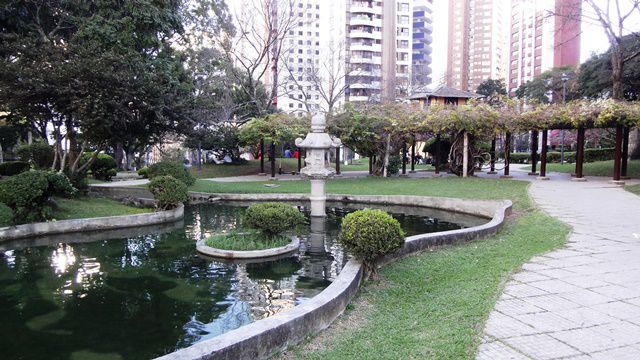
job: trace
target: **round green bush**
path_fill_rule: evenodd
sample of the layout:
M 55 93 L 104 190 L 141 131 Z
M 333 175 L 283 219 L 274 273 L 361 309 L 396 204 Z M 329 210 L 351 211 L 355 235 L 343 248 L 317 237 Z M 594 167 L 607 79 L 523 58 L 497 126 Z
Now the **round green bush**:
M 338 241 L 344 248 L 348 252 L 364 263 L 368 271 L 375 274 L 375 263 L 378 258 L 385 255 L 390 254 L 402 248 L 405 241 L 404 237 L 404 233 L 400 226 L 399 222 L 387 213 L 381 210 L 363 209 L 347 214 L 343 219 L 340 233 L 338 237 Z
M 78 191 L 71 184 L 68 178 L 63 174 L 51 171 L 45 171 L 35 170 L 22 173 L 11 177 L 6 180 L 0 182 L 0 202 L 5 204 L 12 209 L 14 216 L 13 215 L 14 223 L 18 224 L 41 221 L 51 218 L 52 213 L 52 209 L 50 205 L 50 199 L 53 195 L 64 196 L 73 196 Z
M 174 208 L 181 204 L 189 201 L 189 196 L 187 186 L 181 181 L 171 176 L 160 176 L 152 179 L 148 185 L 150 192 L 154 195 L 158 208 L 166 210 Z
M 146 167 L 140 168 L 142 169 L 137 170 L 137 174 L 140 176 L 144 177 L 142 178 L 147 178 L 150 176 L 148 175 L 149 167 L 144 166 Z
M 0 175 L 5 176 L 11 176 L 16 175 L 29 170 L 30 168 L 30 163 L 23 161 L 8 161 L 0 164 Z
M 50 197 L 48 176 L 46 172 L 42 171 L 29 171 L 11 177 L 4 181 L 0 182 L 0 201 L 10 207 L 14 213 L 14 222 L 18 224 L 45 220 L 51 214 L 51 210 L 47 203 Z
M 112 177 L 117 175 L 117 165 L 115 159 L 111 156 L 107 154 L 99 153 L 89 168 L 94 178 L 98 180 L 103 180 L 110 181 Z M 93 157 L 94 153 L 84 153 L 80 162 L 83 165 Z
M 5 227 L 13 225 L 13 210 L 9 207 L 6 205 L 2 203 L 0 203 L 0 227 Z
M 16 150 L 17 156 L 23 161 L 32 163 L 36 169 L 46 169 L 50 168 L 53 162 L 55 154 L 53 147 L 42 141 L 26 144 L 19 146 Z
M 244 224 L 249 227 L 257 229 L 269 234 L 277 234 L 291 229 L 300 224 L 304 223 L 306 219 L 300 211 L 290 205 L 284 203 L 270 202 L 265 202 L 252 205 L 247 208 L 244 215 Z
M 47 171 L 47 178 L 49 185 L 48 191 L 50 196 L 56 195 L 62 197 L 72 197 L 78 194 L 78 190 L 74 186 L 69 178 L 63 173 L 55 171 Z
M 187 187 L 195 184 L 196 179 L 182 164 L 174 162 L 169 162 L 161 161 L 150 166 L 148 170 L 148 175 L 149 179 L 153 179 L 157 177 L 164 176 L 171 176 L 176 179 L 182 181 Z

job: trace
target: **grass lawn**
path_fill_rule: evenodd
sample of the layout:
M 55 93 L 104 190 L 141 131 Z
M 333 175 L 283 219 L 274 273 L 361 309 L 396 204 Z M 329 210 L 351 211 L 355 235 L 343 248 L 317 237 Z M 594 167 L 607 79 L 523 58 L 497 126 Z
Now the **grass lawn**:
M 640 196 L 640 184 L 636 185 L 630 185 L 625 187 L 625 191 L 626 190 Z
M 583 168 L 583 174 L 586 176 L 600 176 L 613 177 L 613 159 L 608 161 L 600 161 L 589 163 L 584 163 Z M 575 173 L 575 164 L 566 164 L 549 163 L 547 166 L 547 171 L 566 173 Z M 628 175 L 635 178 L 640 176 L 640 161 L 638 160 L 628 161 Z
M 257 175 L 260 171 L 260 160 L 252 160 L 242 164 L 204 164 L 201 171 L 198 170 L 197 165 L 190 168 L 191 173 L 197 178 L 213 178 L 252 175 Z M 297 159 L 291 158 L 276 158 L 276 173 L 281 164 L 284 173 L 290 173 L 293 171 L 297 171 Z M 268 174 L 270 171 L 270 164 L 266 158 L 265 160 L 265 170 Z
M 239 231 L 223 234 L 219 234 L 211 236 L 204 241 L 206 245 L 214 248 L 228 250 L 244 251 L 253 250 L 262 250 L 281 247 L 291 243 L 291 238 L 284 235 L 278 235 L 268 236 L 258 231 L 246 230 L 244 231 Z
M 346 165 L 342 164 L 341 167 L 341 171 L 368 171 L 368 158 L 364 157 L 366 158 L 362 158 L 355 160 L 353 164 Z M 433 170 L 433 166 L 429 164 L 416 164 L 415 167 L 416 170 Z M 407 165 L 407 171 L 410 171 L 410 161 Z
M 515 214 L 497 235 L 468 244 L 421 253 L 384 267 L 381 271 L 381 280 L 367 282 L 343 315 L 329 329 L 279 356 L 289 359 L 424 359 L 474 359 L 480 341 L 484 324 L 499 295 L 508 276 L 533 256 L 561 247 L 564 243 L 569 230 L 567 226 L 537 210 L 527 194 L 528 182 L 474 178 L 465 179 L 448 177 L 431 179 L 381 179 L 377 178 L 332 180 L 327 182 L 327 191 L 331 193 L 354 194 L 410 194 L 482 199 L 512 199 Z M 270 192 L 291 193 L 309 192 L 308 181 L 278 181 L 279 188 L 267 188 L 261 183 L 218 183 L 198 181 L 192 189 L 211 192 L 262 193 Z
M 190 168 L 191 173 L 197 178 L 213 178 L 239 176 L 252 175 L 257 175 L 260 171 L 260 160 L 252 160 L 240 165 L 230 164 L 221 164 L 217 165 L 211 164 L 204 164 L 200 172 L 196 166 Z M 293 158 L 276 158 L 276 173 L 281 165 L 283 173 L 297 172 L 297 159 Z M 341 164 L 341 172 L 356 171 L 368 171 L 368 159 L 364 158 L 356 161 L 356 163 L 348 165 Z M 434 168 L 430 165 L 416 165 L 416 170 L 431 170 Z M 270 163 L 265 158 L 265 171 L 270 174 Z M 407 164 L 407 171 L 410 171 L 410 164 Z M 305 166 L 303 158 L 302 167 Z
M 101 217 L 123 215 L 128 215 L 152 212 L 152 208 L 138 208 L 125 205 L 115 200 L 105 198 L 83 197 L 71 199 L 61 198 L 55 198 L 58 207 L 54 212 L 53 218 L 57 220 L 62 220 L 84 218 Z

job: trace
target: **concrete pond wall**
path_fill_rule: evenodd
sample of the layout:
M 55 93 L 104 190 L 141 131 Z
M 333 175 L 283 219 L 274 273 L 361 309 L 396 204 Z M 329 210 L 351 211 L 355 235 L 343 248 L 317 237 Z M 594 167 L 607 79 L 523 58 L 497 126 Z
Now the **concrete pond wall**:
M 254 322 L 211 339 L 206 340 L 158 358 L 162 360 L 213 359 L 265 359 L 277 352 L 283 350 L 326 328 L 340 315 L 357 292 L 363 276 L 363 266 L 358 260 L 350 259 L 338 276 L 327 288 L 313 298 L 294 308 L 271 317 Z M 510 214 L 512 203 L 507 201 L 474 200 L 434 197 L 395 195 L 327 195 L 327 201 L 338 202 L 417 207 L 456 212 L 486 218 L 487 222 L 478 226 L 443 232 L 423 234 L 407 237 L 404 247 L 396 253 L 381 259 L 380 264 L 386 264 L 413 253 L 442 246 L 464 243 L 494 234 L 503 226 L 506 217 Z M 308 201 L 308 196 L 304 194 L 215 194 L 190 192 L 193 202 L 238 201 Z M 117 198 L 132 197 L 149 197 L 144 188 L 136 188 L 130 192 L 125 188 L 100 188 L 100 194 Z
M 50 235 L 69 233 L 88 232 L 92 232 L 128 228 L 142 227 L 152 225 L 168 223 L 173 223 L 182 219 L 184 215 L 184 206 L 180 205 L 178 208 L 171 210 L 139 214 L 118 216 L 65 220 L 25 224 L 0 228 L 0 242 Z
M 264 319 L 159 358 L 163 360 L 202 359 L 264 359 L 326 328 L 340 315 L 356 293 L 362 279 L 362 264 L 351 258 L 333 283 L 318 295 L 303 304 L 283 313 Z M 436 247 L 466 242 L 495 233 L 502 225 L 511 208 L 511 201 L 483 201 L 413 196 L 370 196 L 328 195 L 327 201 L 351 202 L 425 207 L 443 210 L 451 210 L 487 218 L 489 222 L 475 227 L 443 232 L 417 235 L 406 238 L 405 246 L 396 254 L 382 259 L 381 263 L 388 263 L 414 252 Z M 286 194 L 214 194 L 191 193 L 193 199 L 201 201 L 215 200 L 236 201 L 307 201 L 306 195 Z

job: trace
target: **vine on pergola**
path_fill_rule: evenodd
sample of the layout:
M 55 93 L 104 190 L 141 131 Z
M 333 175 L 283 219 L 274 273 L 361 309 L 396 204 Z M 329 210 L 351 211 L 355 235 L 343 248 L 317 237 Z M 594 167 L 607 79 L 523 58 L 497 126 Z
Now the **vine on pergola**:
M 473 101 L 456 107 L 444 106 L 431 106 L 421 109 L 415 104 L 399 103 L 346 105 L 343 112 L 329 118 L 328 129 L 331 134 L 338 136 L 347 147 L 360 154 L 377 159 L 373 165 L 375 174 L 384 174 L 390 155 L 398 154 L 405 145 L 416 135 L 433 136 L 437 134 L 450 137 L 453 145 L 450 154 L 451 170 L 459 175 L 461 167 L 462 139 L 465 133 L 469 134 L 471 154 L 476 140 L 491 140 L 507 132 L 514 133 L 548 129 L 602 128 L 613 127 L 619 124 L 628 127 L 640 127 L 640 102 L 630 102 L 610 100 L 577 100 L 562 104 L 551 104 L 525 103 L 521 100 L 505 99 L 497 106 L 491 106 L 480 101 Z M 255 144 L 263 139 L 267 142 L 285 143 L 303 135 L 309 130 L 309 119 L 283 114 L 273 114 L 250 121 L 241 128 L 239 136 L 244 145 Z M 470 172 L 474 166 L 468 166 Z

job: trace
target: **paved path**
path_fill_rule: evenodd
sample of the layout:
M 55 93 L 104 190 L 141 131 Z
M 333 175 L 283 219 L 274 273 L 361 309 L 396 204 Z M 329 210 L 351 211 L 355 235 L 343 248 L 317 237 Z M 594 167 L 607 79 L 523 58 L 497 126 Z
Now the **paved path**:
M 603 180 L 591 179 L 587 182 L 581 183 L 566 181 L 533 181 L 530 190 L 532 197 L 544 211 L 572 226 L 573 230 L 566 248 L 533 258 L 507 284 L 486 325 L 484 338 L 479 350 L 478 359 L 640 359 L 640 198 Z

